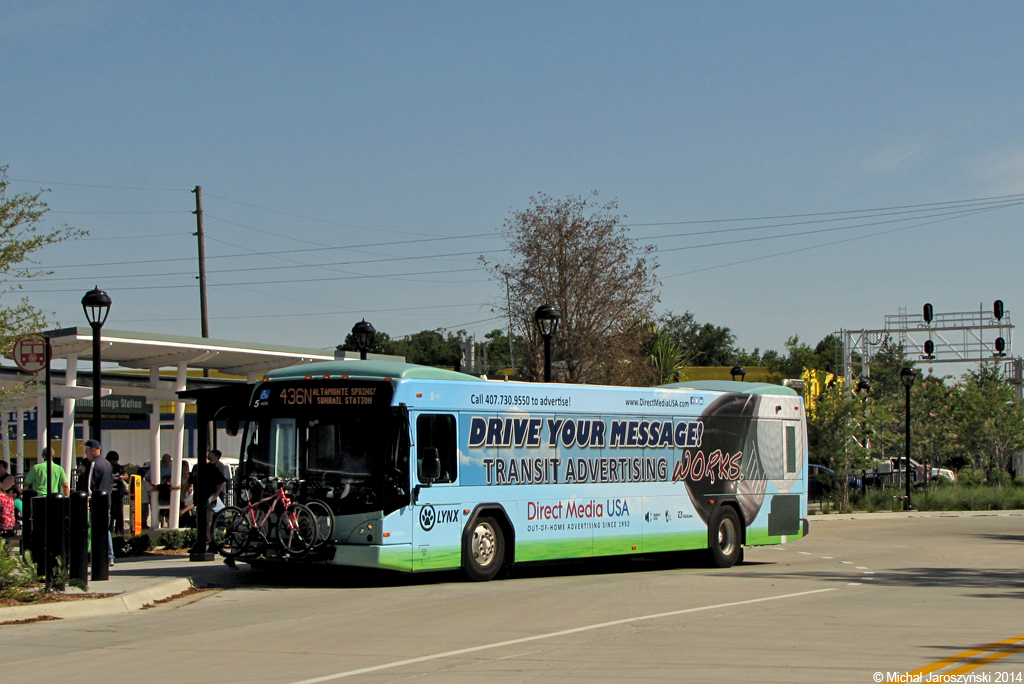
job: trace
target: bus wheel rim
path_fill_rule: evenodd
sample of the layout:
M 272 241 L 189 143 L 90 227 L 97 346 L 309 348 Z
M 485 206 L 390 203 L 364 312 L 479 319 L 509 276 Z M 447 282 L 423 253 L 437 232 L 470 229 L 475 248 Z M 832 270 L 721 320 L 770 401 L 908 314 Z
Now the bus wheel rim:
M 718 531 L 718 540 L 719 548 L 723 554 L 727 556 L 732 554 L 735 550 L 737 535 L 735 524 L 731 519 L 726 518 L 721 521 Z
M 496 546 L 496 540 L 494 530 L 489 524 L 484 523 L 476 526 L 474 530 L 472 541 L 472 554 L 475 561 L 480 567 L 485 567 L 491 564 L 495 560 Z

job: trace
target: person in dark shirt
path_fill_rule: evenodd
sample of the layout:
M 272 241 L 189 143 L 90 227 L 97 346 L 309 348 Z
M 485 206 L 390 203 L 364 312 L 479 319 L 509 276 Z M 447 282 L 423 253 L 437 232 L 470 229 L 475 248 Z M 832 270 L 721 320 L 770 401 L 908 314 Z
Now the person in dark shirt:
M 114 563 L 112 538 L 110 534 L 110 501 L 114 481 L 110 462 L 101 457 L 101 447 L 99 442 L 95 440 L 86 440 L 85 445 L 85 454 L 91 464 L 91 468 L 88 480 L 89 486 L 88 495 L 91 499 L 94 492 L 106 492 L 108 507 L 106 520 L 97 520 L 92 516 L 92 524 L 102 524 L 108 532 L 108 562 L 111 567 Z
M 193 486 L 195 493 L 194 499 L 196 507 L 206 505 L 207 509 L 206 540 L 212 547 L 213 541 L 211 532 L 212 528 L 212 519 L 217 501 L 223 492 L 227 481 L 218 464 L 222 453 L 218 450 L 212 450 L 208 452 L 206 462 L 195 466 L 189 478 L 189 484 Z
M 115 451 L 109 451 L 105 458 L 110 463 L 113 477 L 113 489 L 111 493 L 111 513 L 112 531 L 124 535 L 124 500 L 128 490 L 125 482 L 127 478 L 123 468 L 119 463 L 119 454 Z

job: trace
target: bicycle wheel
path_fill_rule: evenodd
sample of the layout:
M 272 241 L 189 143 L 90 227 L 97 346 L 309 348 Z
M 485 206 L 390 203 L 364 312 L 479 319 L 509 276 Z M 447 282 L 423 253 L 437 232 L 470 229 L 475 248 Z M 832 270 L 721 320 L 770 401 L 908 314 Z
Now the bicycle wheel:
M 334 529 L 334 514 L 325 502 L 318 500 L 311 500 L 304 505 L 310 509 L 316 518 L 317 522 L 317 538 L 312 548 L 318 547 L 327 542 L 332 540 Z
M 247 536 L 240 535 L 239 524 L 245 522 L 245 516 L 240 508 L 227 506 L 213 516 L 211 526 L 212 542 L 224 557 L 233 557 L 239 554 Z
M 278 524 L 278 538 L 284 550 L 294 556 L 301 556 L 306 554 L 316 542 L 318 525 L 316 517 L 310 509 L 304 505 L 294 503 L 289 505 L 279 517 Z

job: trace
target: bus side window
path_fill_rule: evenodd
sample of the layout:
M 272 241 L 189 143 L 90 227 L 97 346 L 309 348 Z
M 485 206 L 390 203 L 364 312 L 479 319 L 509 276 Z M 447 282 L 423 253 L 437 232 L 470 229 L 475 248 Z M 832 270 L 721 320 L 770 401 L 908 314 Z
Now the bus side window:
M 441 483 L 449 483 L 454 482 L 457 476 L 457 441 L 455 416 L 448 414 L 423 414 L 417 417 L 417 471 L 418 479 L 423 483 L 423 473 L 422 466 L 425 450 L 429 448 L 436 448 L 440 459 L 440 477 L 434 482 Z

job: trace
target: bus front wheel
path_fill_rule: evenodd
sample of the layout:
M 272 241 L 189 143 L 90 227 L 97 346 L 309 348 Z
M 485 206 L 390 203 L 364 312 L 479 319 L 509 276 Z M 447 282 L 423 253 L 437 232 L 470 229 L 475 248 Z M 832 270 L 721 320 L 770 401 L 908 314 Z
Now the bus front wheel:
M 711 518 L 708 531 L 709 535 L 709 549 L 711 560 L 714 566 L 722 568 L 729 568 L 742 559 L 741 528 L 739 518 L 735 510 L 730 506 L 724 505 L 716 509 Z
M 502 529 L 495 519 L 488 517 L 481 517 L 474 523 L 471 533 L 467 536 L 464 551 L 464 562 L 463 566 L 466 576 L 473 581 L 487 581 L 495 578 L 501 569 L 504 561 L 505 545 Z

